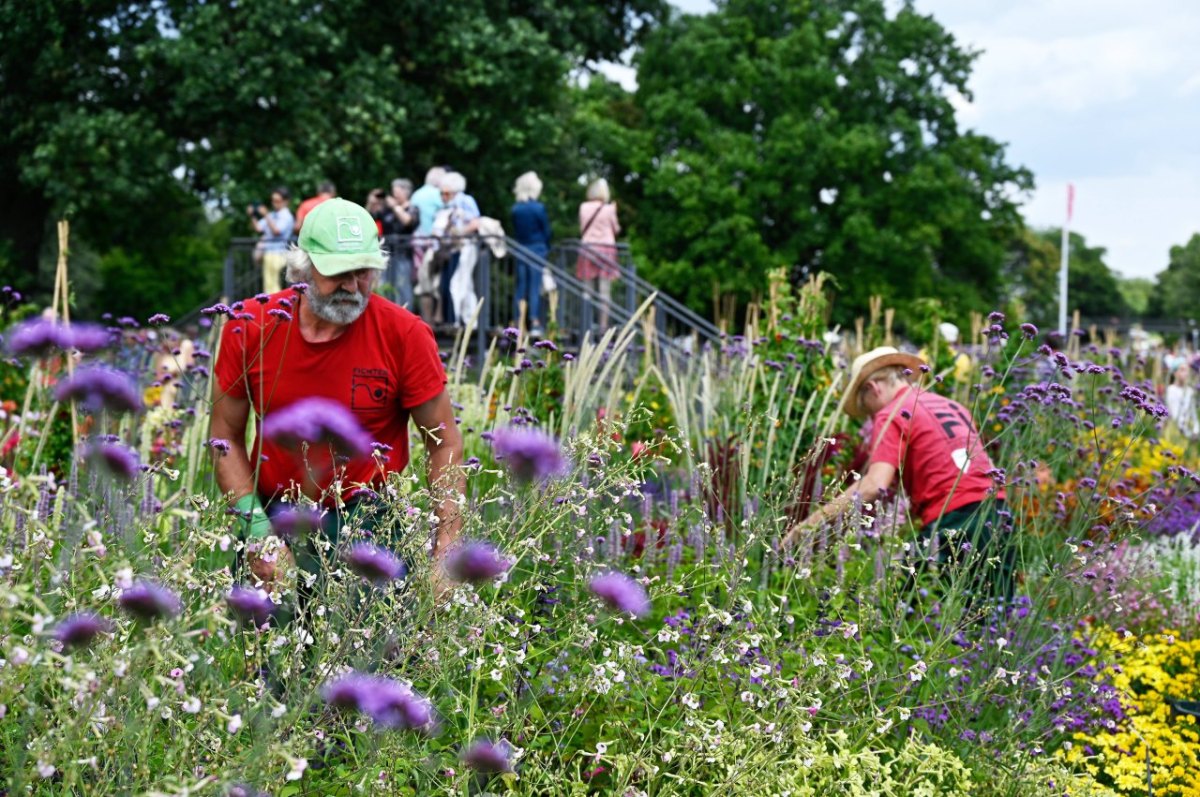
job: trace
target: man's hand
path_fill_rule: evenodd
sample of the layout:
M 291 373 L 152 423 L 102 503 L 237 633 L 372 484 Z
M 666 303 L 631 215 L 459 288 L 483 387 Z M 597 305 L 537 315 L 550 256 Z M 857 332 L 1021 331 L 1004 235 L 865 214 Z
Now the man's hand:
M 802 537 L 811 534 L 815 531 L 816 524 L 811 517 L 793 525 L 783 539 L 781 546 L 783 550 L 789 550 L 795 547 Z
M 284 574 L 295 567 L 295 558 L 287 545 L 280 539 L 272 535 L 262 539 L 248 542 L 245 549 L 245 559 L 247 567 L 256 579 L 261 582 L 264 589 L 271 593 L 274 585 L 282 579 Z

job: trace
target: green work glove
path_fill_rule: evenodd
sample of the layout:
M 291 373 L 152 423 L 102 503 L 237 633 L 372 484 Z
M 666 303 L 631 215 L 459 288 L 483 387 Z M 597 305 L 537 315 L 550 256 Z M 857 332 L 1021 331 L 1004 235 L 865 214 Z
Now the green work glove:
M 252 493 L 241 498 L 235 503 L 235 507 L 247 517 L 243 518 L 243 528 L 248 539 L 261 539 L 271 534 L 271 524 L 257 495 Z

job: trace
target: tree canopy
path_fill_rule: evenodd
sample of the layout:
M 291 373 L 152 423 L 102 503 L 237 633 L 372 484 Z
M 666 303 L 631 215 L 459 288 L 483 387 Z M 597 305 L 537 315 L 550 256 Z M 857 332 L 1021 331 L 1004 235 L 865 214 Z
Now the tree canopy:
M 66 4 L 50 0 L 0 4 L 0 207 L 3 277 L 25 289 L 37 287 L 36 265 L 54 217 L 69 216 L 81 241 L 160 267 L 168 281 L 178 272 L 182 293 L 159 281 L 155 287 L 184 307 L 196 300 L 195 265 L 182 258 L 204 213 L 263 199 L 279 183 L 303 195 L 321 178 L 334 179 L 343 195 L 361 200 L 368 190 L 405 171 L 418 179 L 429 166 L 449 163 L 470 176 L 470 189 L 498 215 L 508 206 L 513 177 L 547 162 L 560 171 L 573 157 L 566 133 L 569 71 L 596 59 L 616 58 L 667 13 L 664 0 L 557 1 L 543 0 L 463 0 L 452 7 L 406 0 L 384 4 L 354 0 L 333 4 L 309 0 L 109 2 Z M 110 307 L 130 297 L 115 289 L 100 297 Z
M 710 298 L 713 287 L 743 295 L 763 284 L 769 267 L 792 265 L 797 276 L 821 270 L 833 273 L 842 295 L 837 304 L 846 314 L 860 312 L 874 293 L 894 304 L 935 294 L 954 304 L 984 309 L 996 298 L 1010 240 L 1022 225 L 1015 201 L 1032 185 L 1029 172 L 1006 163 L 1003 145 L 957 126 L 953 95 L 969 96 L 967 81 L 973 59 L 936 21 L 906 4 L 890 15 L 883 0 L 726 0 L 711 15 L 681 17 L 651 33 L 639 57 L 636 103 L 644 128 L 643 144 L 624 168 L 626 187 L 636 202 L 638 241 L 653 263 L 652 276 L 696 305 Z
M 1151 312 L 1162 317 L 1175 319 L 1198 320 L 1200 304 L 1200 234 L 1194 234 L 1186 244 L 1170 247 L 1168 267 L 1157 275 L 1157 284 L 1151 297 L 1150 306 Z

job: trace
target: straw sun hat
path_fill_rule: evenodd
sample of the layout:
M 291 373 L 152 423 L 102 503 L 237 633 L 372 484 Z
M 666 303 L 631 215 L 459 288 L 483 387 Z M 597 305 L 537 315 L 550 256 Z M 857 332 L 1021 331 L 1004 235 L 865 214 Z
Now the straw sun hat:
M 846 414 L 855 418 L 863 418 L 867 412 L 861 405 L 858 395 L 860 390 L 873 374 L 879 370 L 891 366 L 898 366 L 916 371 L 926 363 L 920 357 L 902 352 L 892 346 L 882 346 L 874 349 L 858 356 L 852 363 L 849 384 L 843 395 L 840 408 Z

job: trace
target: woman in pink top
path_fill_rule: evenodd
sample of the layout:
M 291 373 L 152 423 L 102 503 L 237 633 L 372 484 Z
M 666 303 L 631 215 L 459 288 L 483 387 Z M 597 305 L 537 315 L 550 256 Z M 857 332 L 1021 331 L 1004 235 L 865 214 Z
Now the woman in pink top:
M 577 261 L 576 276 L 585 283 L 593 297 L 599 295 L 599 321 L 601 330 L 607 329 L 611 291 L 611 284 L 619 275 L 616 266 L 617 260 L 616 237 L 620 230 L 616 203 L 610 201 L 610 192 L 606 179 L 600 178 L 590 184 L 587 191 L 587 200 L 579 206 L 580 238 L 583 245 Z

